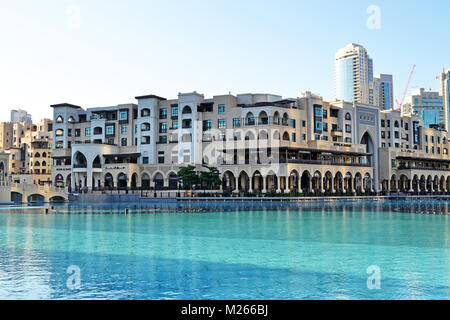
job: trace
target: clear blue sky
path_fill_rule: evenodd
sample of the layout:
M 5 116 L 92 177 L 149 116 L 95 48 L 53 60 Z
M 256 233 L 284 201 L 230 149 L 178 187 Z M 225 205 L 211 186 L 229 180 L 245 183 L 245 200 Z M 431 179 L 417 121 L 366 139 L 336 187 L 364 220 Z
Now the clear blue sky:
M 268 92 L 294 98 L 301 91 L 311 90 L 329 99 L 334 98 L 333 61 L 336 50 L 351 42 L 359 43 L 365 46 L 374 60 L 375 73 L 393 73 L 396 99 L 401 99 L 413 63 L 418 65 L 410 88 L 424 87 L 439 90 L 439 83 L 436 77 L 444 67 L 450 68 L 449 14 L 450 0 L 436 0 L 427 2 L 412 0 L 381 1 L 371 0 L 312 1 L 210 0 L 167 0 L 163 1 L 143 0 L 92 0 L 88 1 L 42 0 L 0 0 L 0 121 L 8 120 L 10 108 L 23 108 L 32 113 L 35 120 L 42 117 L 51 117 L 50 104 L 69 102 L 88 108 L 134 102 L 134 96 L 152 93 L 174 99 L 179 92 L 197 91 L 209 96 L 228 93 Z M 369 17 L 366 11 L 370 5 L 378 5 L 381 10 L 381 30 L 371 30 L 365 25 Z M 80 20 L 76 15 L 79 8 Z

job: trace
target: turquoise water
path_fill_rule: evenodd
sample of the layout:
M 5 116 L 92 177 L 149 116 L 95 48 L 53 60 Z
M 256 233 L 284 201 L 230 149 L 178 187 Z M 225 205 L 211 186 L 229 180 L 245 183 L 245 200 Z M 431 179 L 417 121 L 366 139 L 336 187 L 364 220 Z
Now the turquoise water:
M 202 208 L 169 207 L 165 208 L 143 207 L 131 208 L 129 216 L 122 214 L 125 205 L 71 206 L 57 206 L 57 214 L 45 214 L 42 208 L 0 208 L 0 299 L 448 299 L 450 295 L 450 261 L 449 202 L 413 202 L 409 201 L 388 204 L 362 203 L 320 204 L 282 207 L 276 204 L 235 208 L 231 206 Z M 367 283 L 369 266 L 378 266 L 381 271 L 381 290 L 368 290 Z M 79 288 L 67 286 L 69 266 L 76 266 L 80 269 Z

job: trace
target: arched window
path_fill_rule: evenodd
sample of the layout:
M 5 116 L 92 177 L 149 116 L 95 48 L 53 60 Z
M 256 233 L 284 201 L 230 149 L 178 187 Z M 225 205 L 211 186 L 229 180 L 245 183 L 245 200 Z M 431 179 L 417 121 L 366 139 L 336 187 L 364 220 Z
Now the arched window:
M 47 156 L 46 152 L 43 152 L 42 157 L 44 158 L 48 157 Z
M 36 161 L 34 165 L 34 166 L 39 167 L 40 166 L 40 162 L 38 161 Z
M 286 131 L 283 135 L 283 140 L 286 141 L 290 141 L 289 133 L 287 132 Z
M 282 121 L 282 123 L 284 126 L 288 125 L 289 121 L 289 115 L 286 113 L 284 113 Z
M 249 112 L 246 117 L 246 125 L 255 125 L 255 118 L 253 113 Z
M 64 130 L 62 129 L 57 129 L 55 132 L 56 137 L 60 137 L 64 136 Z
M 151 130 L 151 128 L 150 123 L 143 123 L 141 126 L 141 131 L 143 132 L 147 132 Z
M 58 116 L 56 120 L 57 123 L 63 123 L 64 122 L 64 118 L 62 116 Z
M 47 166 L 47 165 L 46 161 L 43 161 L 42 164 L 42 166 Z
M 34 157 L 36 158 L 40 158 L 41 156 L 39 152 L 37 152 Z
M 74 117 L 72 116 L 70 116 L 68 122 L 70 123 L 74 123 L 75 121 Z
M 399 122 L 397 121 L 395 121 L 394 126 L 397 128 L 399 128 Z
M 192 114 L 192 110 L 189 106 L 185 106 L 183 109 L 182 114 Z
M 151 114 L 150 109 L 146 108 L 144 109 L 142 109 L 141 113 L 141 117 L 149 117 Z
M 103 128 L 101 127 L 97 127 L 95 128 L 94 129 L 94 135 L 101 135 L 103 131 Z
M 350 121 L 351 121 L 352 117 L 351 119 L 351 114 L 349 113 L 348 112 L 345 116 L 345 120 Z
M 267 113 L 264 111 L 262 111 L 259 115 L 258 124 L 261 125 L 267 125 L 269 123 L 269 119 Z

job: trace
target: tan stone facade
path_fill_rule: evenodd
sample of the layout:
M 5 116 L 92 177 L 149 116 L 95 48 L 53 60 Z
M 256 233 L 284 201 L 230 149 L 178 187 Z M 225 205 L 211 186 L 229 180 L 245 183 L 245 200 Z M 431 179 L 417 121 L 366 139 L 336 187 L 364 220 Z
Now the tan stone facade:
M 294 99 L 284 99 L 280 96 L 268 94 L 219 95 L 209 99 L 196 92 L 179 94 L 178 99 L 169 100 L 153 95 L 137 97 L 138 103 L 85 110 L 78 106 L 67 104 L 54 105 L 54 134 L 52 179 L 55 186 L 64 186 L 73 190 L 99 190 L 117 188 L 175 190 L 179 187 L 177 173 L 180 167 L 193 163 L 200 171 L 203 164 L 216 166 L 221 173 L 223 181 L 222 190 L 232 192 L 270 192 L 321 193 L 330 194 L 376 192 L 387 190 L 391 179 L 405 178 L 396 166 L 404 163 L 404 155 L 412 153 L 432 167 L 436 162 L 430 162 L 426 159 L 439 158 L 441 167 L 449 164 L 446 132 L 423 127 L 423 122 L 415 115 L 404 115 L 396 111 L 383 111 L 375 106 L 339 101 L 325 101 L 319 96 L 307 92 Z

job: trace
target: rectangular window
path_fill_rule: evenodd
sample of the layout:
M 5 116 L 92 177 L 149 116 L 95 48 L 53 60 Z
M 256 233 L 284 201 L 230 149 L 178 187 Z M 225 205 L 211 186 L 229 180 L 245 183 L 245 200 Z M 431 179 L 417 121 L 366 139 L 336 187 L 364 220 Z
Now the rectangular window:
M 346 130 L 346 133 L 352 133 L 352 130 L 351 125 L 347 125 L 345 126 Z
M 163 122 L 164 123 L 160 123 L 159 126 L 159 133 L 167 133 L 167 123 Z
M 226 129 L 226 119 L 219 119 L 218 122 L 218 128 L 221 129 Z
M 107 141 L 107 144 L 112 145 L 116 144 L 114 143 L 114 139 L 113 138 L 109 138 Z
M 149 164 L 149 157 L 143 157 L 143 164 Z
M 71 137 L 72 135 L 72 129 L 68 129 L 68 137 Z
M 218 113 L 221 114 L 225 114 L 226 110 L 226 106 L 223 104 L 219 104 L 218 109 Z
M 296 134 L 294 133 L 292 133 L 292 139 L 291 137 L 292 142 L 296 142 Z
M 233 121 L 233 128 L 237 128 L 241 127 L 241 118 L 234 118 Z
M 85 128 L 85 136 L 87 137 L 91 136 L 91 128 Z
M 164 156 L 159 156 L 158 159 L 158 163 L 160 164 L 164 164 L 165 160 Z
M 296 128 L 296 120 L 295 119 L 291 119 L 291 126 L 292 128 Z
M 159 143 L 164 144 L 168 143 L 167 142 L 167 136 L 159 136 Z
M 386 131 L 381 131 L 381 138 L 384 139 L 385 139 L 385 135 L 386 137 L 385 132 Z
M 79 129 L 75 129 L 75 137 L 80 137 L 81 135 L 81 130 Z
M 178 117 L 178 105 L 175 105 L 171 106 L 171 117 L 173 118 Z
M 173 130 L 177 130 L 178 128 L 178 121 L 173 121 L 172 124 L 172 128 Z
M 328 124 L 324 122 L 323 125 L 323 130 L 324 132 L 328 132 Z
M 107 125 L 105 129 L 106 133 L 106 135 L 114 135 L 115 133 L 115 125 Z
M 204 120 L 203 123 L 203 131 L 207 131 L 211 130 L 212 126 L 212 121 L 210 120 Z
M 384 129 L 385 125 L 385 120 L 381 120 L 381 127 L 383 127 Z
M 124 121 L 128 120 L 128 111 L 120 111 L 119 118 L 120 121 Z
M 167 108 L 161 108 L 160 111 L 160 119 L 167 119 Z
M 327 110 L 325 108 L 323 111 L 323 118 L 327 118 L 328 116 Z
M 122 138 L 121 141 L 121 145 L 122 147 L 126 147 L 127 145 L 127 138 Z
M 121 128 L 121 134 L 127 134 L 128 132 L 128 126 L 126 125 L 122 125 Z
M 306 127 L 306 121 L 302 120 L 302 127 Z

